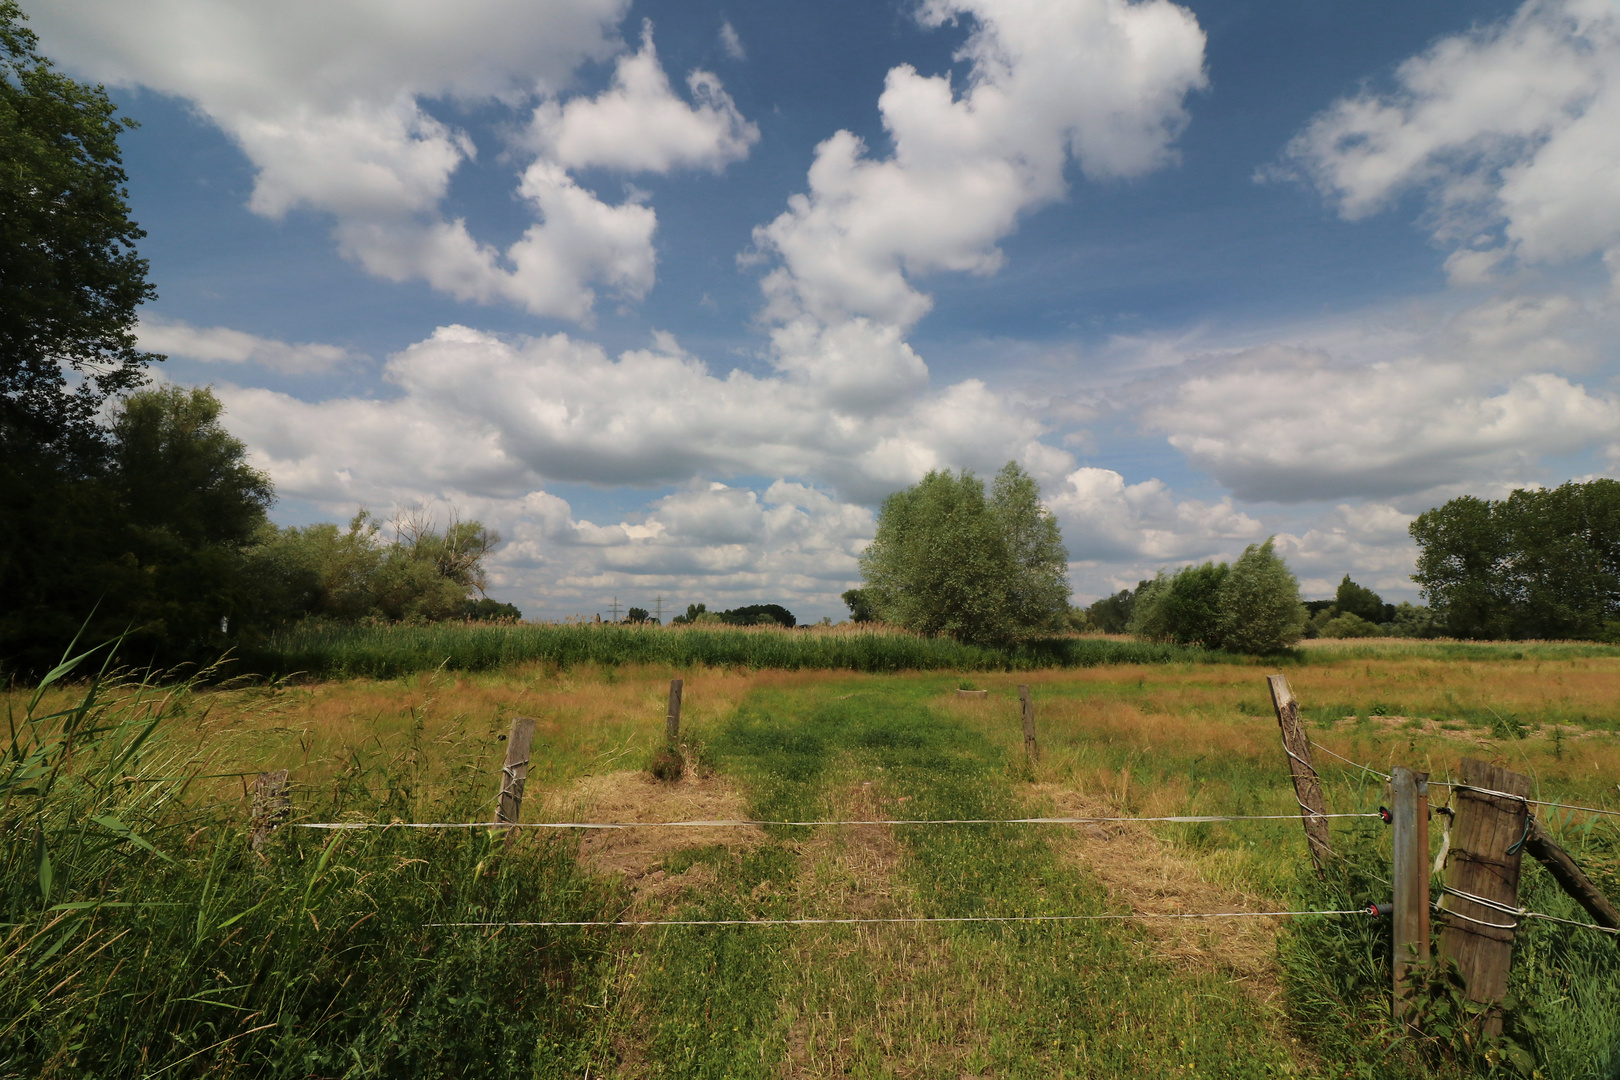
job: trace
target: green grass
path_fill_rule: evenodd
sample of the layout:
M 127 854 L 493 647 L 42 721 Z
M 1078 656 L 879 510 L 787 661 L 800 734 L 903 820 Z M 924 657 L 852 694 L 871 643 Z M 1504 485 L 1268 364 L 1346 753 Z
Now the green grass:
M 1187 1075 L 1246 1078 L 1297 1075 L 1286 1035 L 1253 997 L 1235 992 L 1219 972 L 1183 972 L 1155 958 L 1151 936 L 1138 925 L 1106 923 L 987 924 L 818 928 L 669 928 L 638 945 L 638 1003 L 620 1042 L 637 1042 L 637 1029 L 652 1032 L 634 1058 L 652 1075 L 684 1078 L 776 1076 L 793 1055 L 809 1056 L 810 1069 L 861 1076 L 990 1074 L 1000 1077 L 1121 1077 Z M 719 768 L 746 782 L 755 816 L 799 820 L 828 813 L 840 790 L 867 777 L 909 817 L 1014 817 L 1027 809 L 1015 790 L 1019 765 L 983 734 L 930 709 L 918 700 L 935 687 L 912 685 L 836 699 L 827 693 L 760 693 L 706 740 Z M 900 913 L 922 916 L 1096 914 L 1111 910 L 1100 887 L 1060 861 L 1050 845 L 1053 831 L 1021 826 L 930 826 L 897 830 L 901 856 L 894 873 Z M 833 916 L 845 911 L 817 906 L 827 889 L 806 852 L 813 830 L 779 826 L 768 844 L 738 862 L 710 891 L 673 914 L 683 918 Z M 817 1017 L 832 1024 L 831 1044 L 814 1049 Z
M 519 663 L 548 662 L 562 666 L 638 664 L 889 672 L 908 670 L 984 671 L 1229 659 L 1244 663 L 1247 659 L 1176 645 L 1075 637 L 1035 640 L 1011 649 L 982 648 L 943 638 L 923 638 L 897 633 L 830 633 L 799 631 L 681 629 L 549 624 L 487 625 L 445 623 L 425 625 L 368 626 L 300 625 L 278 632 L 261 644 L 242 648 L 233 670 L 272 677 L 291 675 L 390 678 L 422 670 L 488 670 Z

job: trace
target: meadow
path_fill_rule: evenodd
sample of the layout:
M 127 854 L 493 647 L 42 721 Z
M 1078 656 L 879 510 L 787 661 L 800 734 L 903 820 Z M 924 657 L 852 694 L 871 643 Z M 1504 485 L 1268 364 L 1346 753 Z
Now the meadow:
M 1456 1048 L 1396 1042 L 1388 1028 L 1387 924 L 1359 917 L 647 928 L 457 927 L 446 923 L 1336 910 L 1388 897 L 1389 836 L 1377 818 L 1335 820 L 1336 862 L 1325 883 L 1311 874 L 1298 821 L 1173 824 L 644 828 L 589 833 L 523 830 L 509 846 L 486 830 L 320 832 L 299 822 L 488 821 L 511 717 L 537 719 L 524 820 L 1007 818 L 1034 815 L 1290 814 L 1293 798 L 1260 663 L 1166 657 L 1155 662 L 1043 668 L 877 672 L 553 658 L 464 671 L 444 665 L 397 676 L 156 686 L 75 681 L 9 694 L 12 738 L 3 804 L 6 925 L 0 932 L 0 1076 L 442 1076 L 1395 1077 L 1515 1074 Z M 1284 666 L 1320 746 L 1377 770 L 1404 763 L 1444 779 L 1464 755 L 1498 760 L 1533 777 L 1540 798 L 1620 810 L 1620 650 L 1586 646 L 1361 642 L 1303 648 Z M 1620 1069 L 1620 962 L 1613 942 L 1590 931 L 1537 921 L 1521 930 L 1513 968 L 1521 1035 L 1544 1077 L 1614 1077 Z M 1550 812 L 1543 818 L 1607 890 L 1620 897 L 1620 818 Z M 251 774 L 291 769 L 294 817 L 256 854 L 244 842 Z M 1386 800 L 1382 779 L 1324 754 L 1317 758 L 1331 811 L 1370 811 Z M 670 677 L 683 677 L 685 776 L 669 784 L 650 779 Z M 1522 901 L 1536 911 L 1585 919 L 1535 866 L 1526 870 Z M 1031 685 L 1043 754 L 1025 761 L 1015 689 Z

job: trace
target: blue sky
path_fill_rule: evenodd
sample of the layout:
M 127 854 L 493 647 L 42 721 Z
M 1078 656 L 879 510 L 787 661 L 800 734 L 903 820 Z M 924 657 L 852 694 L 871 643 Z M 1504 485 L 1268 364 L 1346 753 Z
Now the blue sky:
M 1077 600 L 1274 535 L 1310 595 L 1326 595 L 1346 571 L 1394 599 L 1414 599 L 1407 522 L 1447 498 L 1614 473 L 1620 457 L 1615 330 L 1620 269 L 1620 9 L 1610 0 L 1533 3 L 1127 3 L 1122 0 L 935 0 L 929 3 L 722 4 L 490 0 L 384 6 L 179 0 L 147 13 L 95 0 L 24 4 L 47 52 L 73 74 L 104 82 L 141 128 L 123 140 L 132 201 L 160 296 L 143 320 L 142 340 L 169 355 L 160 378 L 212 386 L 280 496 L 276 520 L 294 524 L 414 507 L 481 518 L 503 534 L 491 592 L 537 618 L 603 611 L 610 604 L 784 602 L 804 619 L 839 615 L 881 497 L 935 467 L 992 470 L 1013 457 L 1038 477 L 1068 541 Z

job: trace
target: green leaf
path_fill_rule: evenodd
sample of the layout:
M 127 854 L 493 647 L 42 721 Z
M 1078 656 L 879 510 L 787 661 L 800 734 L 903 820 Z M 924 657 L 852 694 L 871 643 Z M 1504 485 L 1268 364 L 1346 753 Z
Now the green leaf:
M 48 901 L 53 882 L 53 868 L 42 829 L 36 828 L 36 867 L 42 900 Z
M 119 819 L 110 815 L 94 817 L 90 820 L 113 833 L 123 840 L 130 842 L 139 848 L 170 862 L 174 861 L 171 857 L 160 851 L 143 838 L 137 835 L 124 823 Z

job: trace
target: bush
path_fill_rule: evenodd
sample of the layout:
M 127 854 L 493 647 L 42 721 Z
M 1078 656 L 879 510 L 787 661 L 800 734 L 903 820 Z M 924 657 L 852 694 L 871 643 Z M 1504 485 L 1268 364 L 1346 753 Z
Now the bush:
M 1362 638 L 1384 636 L 1384 629 L 1352 613 L 1347 612 L 1335 616 L 1322 623 L 1317 629 L 1317 636 L 1321 638 Z

